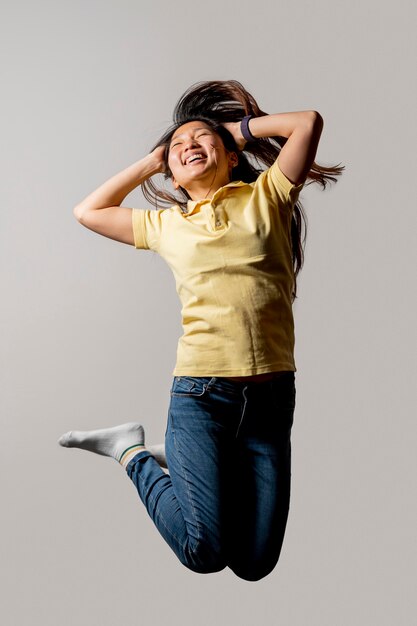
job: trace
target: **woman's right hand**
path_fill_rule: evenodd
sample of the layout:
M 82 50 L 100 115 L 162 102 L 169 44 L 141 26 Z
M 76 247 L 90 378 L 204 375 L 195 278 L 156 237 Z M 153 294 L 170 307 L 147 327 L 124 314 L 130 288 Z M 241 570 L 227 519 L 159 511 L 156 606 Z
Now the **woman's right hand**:
M 165 173 L 166 169 L 165 156 L 165 146 L 161 145 L 156 147 L 149 155 L 154 159 L 155 165 L 156 170 L 157 168 L 157 173 Z

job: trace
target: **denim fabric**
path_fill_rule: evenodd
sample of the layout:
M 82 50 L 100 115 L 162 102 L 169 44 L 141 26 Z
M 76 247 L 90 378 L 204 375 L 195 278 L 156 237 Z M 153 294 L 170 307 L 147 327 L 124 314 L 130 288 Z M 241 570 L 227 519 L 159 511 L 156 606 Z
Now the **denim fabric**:
M 283 372 L 278 378 L 263 382 L 238 382 L 219 377 L 196 377 L 182 376 L 173 378 L 165 439 L 166 453 L 169 475 L 164 472 L 148 451 L 142 451 L 128 463 L 127 471 L 158 530 L 185 566 L 198 573 L 213 573 L 228 567 L 238 576 L 246 580 L 259 580 L 271 572 L 279 558 L 289 510 L 291 466 L 291 445 L 290 438 L 295 405 L 295 372 Z

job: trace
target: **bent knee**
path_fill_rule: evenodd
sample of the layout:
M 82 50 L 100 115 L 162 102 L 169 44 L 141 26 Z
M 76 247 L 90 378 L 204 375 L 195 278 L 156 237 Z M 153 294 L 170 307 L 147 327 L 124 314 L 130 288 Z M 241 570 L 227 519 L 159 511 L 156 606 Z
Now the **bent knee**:
M 252 569 L 254 570 L 236 570 L 231 568 L 234 573 L 240 578 L 247 581 L 251 582 L 255 582 L 260 580 L 264 578 L 271 573 L 274 567 L 266 569 L 258 570 Z
M 207 544 L 199 541 L 193 547 L 189 547 L 180 558 L 181 562 L 189 569 L 197 573 L 206 574 L 219 572 L 226 568 L 227 562 L 225 557 L 222 551 L 218 550 Z
M 187 565 L 188 568 L 197 573 L 203 574 L 207 574 L 216 573 L 221 571 L 226 568 L 226 564 L 224 561 L 220 561 L 216 563 L 200 563 L 196 565 Z
M 247 581 L 254 582 L 258 581 L 264 578 L 270 574 L 274 569 L 277 563 L 277 559 L 273 562 L 262 562 L 242 564 L 229 563 L 228 565 L 231 570 L 240 578 Z

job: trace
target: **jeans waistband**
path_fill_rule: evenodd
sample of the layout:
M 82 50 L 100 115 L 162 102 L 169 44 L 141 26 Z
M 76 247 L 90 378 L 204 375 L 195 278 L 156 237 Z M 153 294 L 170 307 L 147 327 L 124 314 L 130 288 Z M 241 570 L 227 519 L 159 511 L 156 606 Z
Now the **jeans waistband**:
M 272 385 L 279 384 L 294 384 L 295 372 L 293 371 L 283 371 L 275 373 L 276 374 L 272 379 L 259 382 L 254 380 L 240 381 L 231 380 L 227 377 L 213 377 L 209 376 L 205 377 L 185 376 L 176 376 L 175 379 L 181 379 L 194 380 L 199 382 L 206 386 L 207 389 L 214 388 L 227 392 L 235 393 L 239 392 L 245 388 L 251 388 L 255 390 L 261 391 Z

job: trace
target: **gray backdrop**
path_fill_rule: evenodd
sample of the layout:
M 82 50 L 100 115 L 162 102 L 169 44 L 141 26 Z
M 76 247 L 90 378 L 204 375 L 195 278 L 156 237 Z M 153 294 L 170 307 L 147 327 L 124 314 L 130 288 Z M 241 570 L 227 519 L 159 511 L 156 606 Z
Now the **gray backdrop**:
M 138 3 L 132 0 L 83 1 L 4 4 L 1 30 L 2 62 L 1 357 L 1 526 L 2 624 L 105 626 L 118 623 L 184 626 L 278 624 L 293 626 L 407 626 L 415 623 L 416 539 L 415 370 L 415 189 L 415 3 L 303 1 Z M 296 323 L 297 405 L 293 433 L 292 504 L 282 556 L 274 573 L 258 583 L 242 582 L 230 570 L 201 576 L 184 568 L 158 534 L 128 478 L 112 459 L 57 446 L 57 439 L 66 430 L 100 428 L 131 420 L 143 421 L 149 444 L 163 439 L 180 322 L 180 309 L 171 272 L 159 256 L 105 239 L 81 227 L 72 216 L 73 207 L 108 178 L 144 156 L 168 124 L 176 100 L 194 81 L 233 78 L 241 81 L 268 113 L 317 109 L 325 123 L 316 161 L 347 166 L 341 180 L 324 192 L 314 185 L 301 192 L 309 221 L 305 266 L 299 278 L 299 296 L 294 308 Z M 148 207 L 137 189 L 122 205 Z

